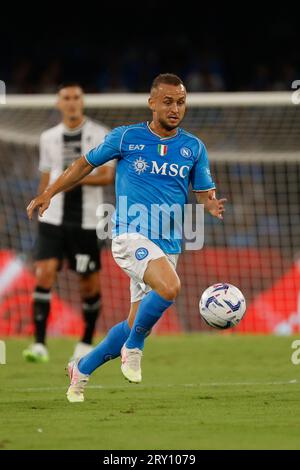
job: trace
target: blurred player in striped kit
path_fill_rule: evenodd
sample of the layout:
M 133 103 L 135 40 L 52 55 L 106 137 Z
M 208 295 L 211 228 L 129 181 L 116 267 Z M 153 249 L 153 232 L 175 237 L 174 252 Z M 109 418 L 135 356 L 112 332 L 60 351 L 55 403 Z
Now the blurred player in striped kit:
M 109 162 L 94 171 L 69 190 L 55 196 L 50 206 L 38 223 L 38 233 L 35 251 L 35 261 L 36 285 L 33 295 L 33 315 L 35 334 L 35 342 L 22 352 L 25 359 L 36 362 L 48 362 L 49 356 L 46 341 L 47 320 L 49 315 L 52 289 L 64 258 L 68 259 L 68 266 L 78 274 L 84 324 L 84 329 L 81 340 L 76 346 L 73 356 L 78 358 L 90 352 L 96 322 L 101 308 L 101 299 L 99 279 L 100 261 L 100 247 L 96 233 L 96 209 L 103 201 L 103 186 L 113 183 L 114 177 L 114 162 Z M 62 121 L 56 126 L 42 133 L 40 140 L 40 156 L 39 169 L 41 173 L 39 188 L 39 195 L 76 159 L 103 141 L 108 129 L 86 117 L 84 113 L 84 101 L 83 90 L 79 84 L 70 82 L 59 86 L 57 106 L 61 113 Z

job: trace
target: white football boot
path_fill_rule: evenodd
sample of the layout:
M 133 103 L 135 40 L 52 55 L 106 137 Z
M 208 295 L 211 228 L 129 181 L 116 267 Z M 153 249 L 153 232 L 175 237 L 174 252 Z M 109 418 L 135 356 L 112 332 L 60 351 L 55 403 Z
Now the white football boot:
M 143 354 L 141 350 L 137 348 L 129 349 L 124 345 L 121 350 L 121 370 L 124 376 L 129 382 L 136 383 L 140 383 L 142 379 L 141 370 L 141 359 Z
M 44 363 L 48 362 L 49 360 L 49 354 L 47 349 L 45 345 L 41 343 L 35 343 L 33 344 L 32 344 L 26 349 L 22 353 L 25 360 L 29 362 Z
M 68 372 L 71 382 L 66 394 L 69 402 L 73 403 L 80 402 L 84 402 L 84 388 L 87 384 L 89 379 L 89 375 L 84 374 L 79 371 L 78 366 L 78 361 L 73 361 L 68 364 Z

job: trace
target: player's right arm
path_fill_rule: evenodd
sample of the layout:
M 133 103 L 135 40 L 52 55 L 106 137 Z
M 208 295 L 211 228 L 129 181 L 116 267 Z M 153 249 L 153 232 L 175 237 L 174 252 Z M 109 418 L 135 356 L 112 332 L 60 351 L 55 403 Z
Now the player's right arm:
M 41 175 L 39 184 L 38 189 L 38 195 L 42 194 L 47 187 L 49 183 L 50 177 L 50 173 L 46 172 L 43 172 Z
M 53 165 L 51 157 L 51 152 L 49 152 L 49 142 L 47 138 L 47 132 L 43 132 L 40 137 L 39 152 L 39 170 L 41 174 L 38 189 L 38 195 L 42 194 L 49 184 L 51 171 Z
M 49 186 L 38 196 L 31 201 L 27 208 L 27 213 L 30 220 L 37 208 L 41 217 L 45 210 L 49 207 L 52 197 L 60 192 L 68 190 L 91 172 L 95 166 L 97 167 L 109 161 L 120 157 L 120 146 L 123 133 L 123 128 L 116 128 L 106 136 L 103 143 L 75 161 L 62 173 L 54 183 Z
M 60 192 L 65 191 L 69 189 L 81 180 L 85 176 L 91 172 L 93 168 L 86 160 L 84 156 L 83 156 L 76 160 L 58 177 L 56 181 L 45 189 L 42 194 L 33 199 L 30 203 L 27 208 L 27 213 L 30 220 L 35 210 L 35 209 L 39 209 L 39 214 L 41 217 L 45 210 L 49 207 L 52 197 L 56 194 Z

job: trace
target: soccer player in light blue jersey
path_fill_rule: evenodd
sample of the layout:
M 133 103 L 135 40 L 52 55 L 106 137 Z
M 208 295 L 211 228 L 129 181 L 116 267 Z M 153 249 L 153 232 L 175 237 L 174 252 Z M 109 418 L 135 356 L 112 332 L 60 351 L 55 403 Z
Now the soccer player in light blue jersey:
M 113 159 L 118 159 L 116 174 L 116 198 L 117 204 L 114 220 L 112 251 L 115 261 L 130 277 L 131 306 L 128 318 L 112 328 L 104 339 L 97 347 L 78 362 L 74 361 L 69 364 L 69 372 L 71 384 L 66 395 L 70 402 L 79 402 L 84 400 L 84 388 L 92 372 L 108 360 L 121 356 L 121 370 L 126 379 L 134 383 L 141 382 L 141 361 L 145 338 L 163 314 L 174 302 L 180 291 L 180 281 L 176 272 L 176 265 L 182 242 L 178 236 L 178 221 L 168 210 L 174 204 L 183 209 L 187 200 L 190 183 L 198 202 L 204 204 L 205 209 L 214 216 L 222 220 L 225 199 L 216 199 L 215 186 L 210 173 L 206 148 L 200 139 L 179 127 L 186 111 L 186 91 L 182 80 L 174 74 L 161 74 L 155 78 L 152 84 L 148 103 L 152 113 L 151 123 L 141 123 L 116 128 L 106 136 L 104 142 L 77 160 L 50 186 L 30 203 L 27 209 L 29 219 L 37 207 L 41 216 L 47 208 L 53 196 L 59 192 L 67 190 L 97 167 Z M 167 237 L 159 215 L 153 212 L 153 207 L 160 207 L 162 212 L 171 214 L 170 229 Z M 136 224 L 137 212 L 141 212 Z

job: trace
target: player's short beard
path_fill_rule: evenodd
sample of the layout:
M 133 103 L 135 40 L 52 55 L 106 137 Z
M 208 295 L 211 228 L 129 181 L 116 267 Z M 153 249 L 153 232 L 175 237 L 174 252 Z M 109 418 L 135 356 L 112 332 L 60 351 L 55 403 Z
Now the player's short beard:
M 164 120 L 160 119 L 159 118 L 159 122 L 161 126 L 161 127 L 167 131 L 171 131 L 179 127 L 179 126 L 181 122 L 181 120 L 180 119 L 176 125 L 171 125 L 167 124 Z
M 81 117 L 82 116 L 78 113 L 79 114 L 73 114 L 67 118 L 71 121 L 75 121 L 80 119 Z

